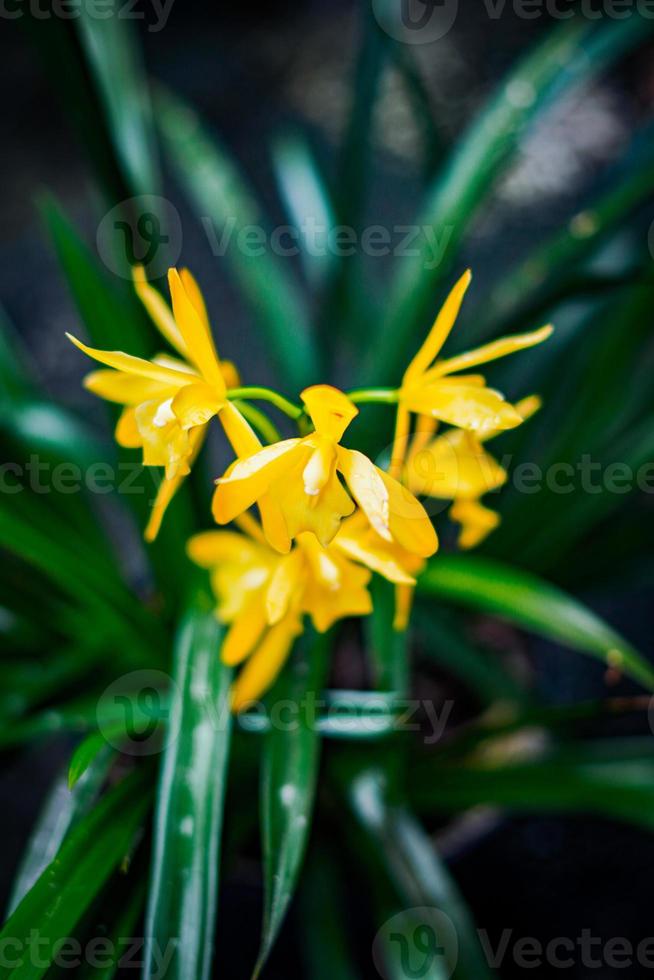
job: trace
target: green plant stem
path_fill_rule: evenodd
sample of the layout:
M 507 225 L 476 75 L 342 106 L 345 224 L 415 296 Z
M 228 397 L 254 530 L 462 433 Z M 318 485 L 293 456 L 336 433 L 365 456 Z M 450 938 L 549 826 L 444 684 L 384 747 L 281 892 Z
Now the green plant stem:
M 280 440 L 281 436 L 277 428 L 268 418 L 264 413 L 249 403 L 244 401 L 240 401 L 235 403 L 240 412 L 245 418 L 256 430 L 266 443 L 271 444 Z
M 399 396 L 399 389 L 389 388 L 366 388 L 355 390 L 347 393 L 348 397 L 352 402 L 360 404 L 371 403 L 376 403 L 393 404 L 397 403 Z
M 263 387 L 246 386 L 248 387 L 231 388 L 227 393 L 227 398 L 232 401 L 237 400 L 261 400 L 269 402 L 274 405 L 281 411 L 292 419 L 297 420 L 303 414 L 304 409 L 273 390 Z

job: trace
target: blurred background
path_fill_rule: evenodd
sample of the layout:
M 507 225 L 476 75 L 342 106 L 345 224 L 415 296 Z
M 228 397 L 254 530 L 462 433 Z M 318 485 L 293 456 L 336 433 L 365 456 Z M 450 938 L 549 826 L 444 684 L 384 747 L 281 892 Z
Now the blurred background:
M 364 39 L 377 29 L 369 6 L 352 2 L 213 4 L 175 0 L 162 26 L 149 8 L 135 25 L 147 75 L 199 111 L 263 203 L 271 226 L 286 224 L 295 172 L 279 165 L 302 139 L 337 195 L 348 175 L 366 189 L 355 225 L 404 226 L 415 220 L 425 194 L 464 131 L 516 60 L 558 25 L 550 15 L 526 19 L 510 3 L 494 18 L 485 4 L 467 4 L 445 35 L 427 44 L 397 45 L 377 58 L 383 38 Z M 548 434 L 597 413 L 610 429 L 617 401 L 639 397 L 639 427 L 651 432 L 652 306 L 648 292 L 639 309 L 637 332 L 626 326 L 633 357 L 617 381 L 611 374 L 624 312 L 605 327 L 627 288 L 648 286 L 653 195 L 642 193 L 599 241 L 573 285 L 565 278 L 525 309 L 494 288 L 540 244 L 565 230 L 573 241 L 595 236 L 593 201 L 615 190 L 632 161 L 653 185 L 654 43 L 644 21 L 642 38 L 600 73 L 566 89 L 521 135 L 519 149 L 488 191 L 465 236 L 456 264 L 434 291 L 433 312 L 450 280 L 469 264 L 476 275 L 454 349 L 505 321 L 509 331 L 537 327 L 551 316 L 557 325 L 557 342 L 491 374 L 510 395 L 539 385 L 547 404 L 525 439 L 506 447 L 522 460 L 541 460 Z M 4 151 L 0 157 L 0 296 L 7 315 L 17 328 L 48 392 L 100 426 L 103 413 L 78 385 L 86 366 L 63 339 L 64 330 L 80 333 L 79 320 L 36 203 L 51 192 L 91 246 L 106 209 L 88 155 L 47 69 L 40 29 L 20 18 L 6 25 L 0 37 L 0 59 L 5 69 Z M 483 834 L 443 844 L 478 922 L 497 944 L 504 929 L 545 941 L 560 936 L 624 937 L 635 944 L 653 933 L 649 898 L 654 838 L 644 830 L 592 816 L 526 816 L 495 820 L 490 814 Z M 562 585 L 571 586 L 643 652 L 652 654 L 652 496 L 638 492 L 576 532 L 576 519 L 556 547 L 548 534 L 568 503 L 545 492 L 510 501 L 515 517 L 485 546 L 488 555 L 513 556 Z M 257 328 L 256 310 L 244 303 L 224 256 L 213 255 L 207 229 L 180 189 L 179 176 L 164 155 L 162 192 L 181 218 L 180 261 L 192 268 L 204 291 L 222 354 L 247 367 L 248 381 L 274 382 L 276 374 L 268 343 Z M 68 757 L 70 741 L 53 739 L 48 751 L 28 747 L 5 754 L 0 796 L 3 818 L 1 894 L 5 899 L 24 842 L 54 773 Z M 402 259 L 392 256 L 367 259 L 338 331 L 342 342 L 329 379 L 350 387 L 358 384 L 358 337 L 374 348 L 376 320 L 383 316 L 384 288 Z M 553 705 L 601 697 L 607 680 L 601 666 L 540 640 L 526 652 L 536 689 Z M 242 922 L 256 922 L 260 900 L 258 872 L 244 865 L 226 882 L 221 904 L 222 976 L 241 977 L 238 945 L 249 941 Z M 366 163 L 355 175 L 342 154 L 349 127 L 357 126 L 355 92 L 374 93 Z M 296 941 L 303 927 L 295 914 L 288 922 L 267 976 L 301 976 Z M 650 734 L 646 717 L 589 725 L 593 735 Z M 313 290 L 314 313 L 320 302 L 323 271 L 295 256 L 284 259 Z M 568 976 L 613 977 L 614 968 L 575 964 Z M 508 95 L 519 108 L 535 96 L 519 84 Z M 596 378 L 590 390 L 579 382 L 591 364 Z M 587 448 L 582 439 L 563 459 L 578 459 Z M 501 977 L 524 975 L 514 963 L 505 964 Z M 548 375 L 534 375 L 540 358 L 547 363 Z M 631 967 L 630 976 L 650 975 L 643 967 Z M 622 681 L 615 693 L 632 693 L 632 686 Z M 501 648 L 502 633 L 484 640 Z

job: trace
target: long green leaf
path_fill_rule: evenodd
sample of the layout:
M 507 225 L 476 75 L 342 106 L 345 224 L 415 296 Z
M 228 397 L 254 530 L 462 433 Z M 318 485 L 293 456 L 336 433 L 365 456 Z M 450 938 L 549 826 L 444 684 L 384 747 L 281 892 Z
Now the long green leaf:
M 96 437 L 85 424 L 61 407 L 53 403 L 34 399 L 29 401 L 21 399 L 2 406 L 2 414 L 0 418 L 0 430 L 5 434 L 29 447 L 32 452 L 48 455 L 80 467 L 87 467 L 92 464 L 111 459 L 113 454 L 111 448 Z
M 69 767 L 67 784 L 69 791 L 73 791 L 75 788 L 91 769 L 98 758 L 105 756 L 109 747 L 104 733 L 92 733 L 81 742 L 73 755 Z M 122 733 L 122 729 L 116 727 L 116 734 Z
M 111 750 L 105 750 L 86 771 L 72 792 L 64 775 L 56 779 L 32 832 L 15 878 L 8 906 L 8 914 L 13 913 L 20 903 L 55 857 L 66 835 L 87 811 L 99 792 L 106 777 L 112 757 Z
M 111 278 L 88 248 L 54 197 L 45 194 L 39 201 L 40 214 L 50 236 L 80 317 L 93 342 L 102 349 L 116 349 L 140 356 L 151 356 L 156 335 L 154 329 L 142 312 L 133 289 L 126 284 Z M 67 342 L 62 336 L 62 344 Z
M 166 976 L 183 980 L 206 980 L 211 974 L 217 900 L 221 832 L 230 738 L 229 688 L 231 671 L 222 664 L 219 655 L 221 630 L 207 600 L 187 613 L 176 642 L 174 666 L 174 694 L 171 706 L 167 744 L 164 752 L 156 801 L 153 857 L 146 923 L 145 979 L 156 980 L 159 965 L 158 954 L 172 940 L 178 941 Z
M 99 19 L 90 8 L 82 6 L 79 10 L 79 16 L 73 21 L 100 102 L 104 110 L 104 119 L 116 159 L 126 182 L 133 194 L 152 195 L 157 193 L 159 184 L 158 163 L 156 157 L 154 127 L 147 80 L 141 62 L 138 42 L 133 23 L 129 18 L 114 16 Z
M 469 756 L 479 748 L 498 740 L 501 756 L 502 746 L 520 745 L 520 738 L 515 742 L 506 736 L 511 736 L 524 730 L 531 731 L 538 729 L 552 737 L 571 737 L 577 726 L 600 720 L 604 722 L 626 715 L 642 715 L 648 711 L 650 700 L 648 695 L 641 696 L 605 698 L 562 705 L 530 705 L 515 712 L 492 712 L 480 716 L 468 726 L 453 733 L 451 737 L 439 744 L 436 750 L 439 760 L 469 762 Z M 430 762 L 434 760 L 434 753 L 430 751 Z M 417 763 L 419 768 L 421 763 L 419 758 Z
M 262 821 L 265 889 L 264 919 L 261 946 L 253 976 L 259 975 L 274 944 L 295 888 L 309 833 L 318 770 L 320 741 L 313 718 L 302 711 L 311 696 L 321 696 L 327 668 L 327 656 L 330 645 L 329 636 L 319 637 L 310 643 L 305 636 L 292 656 L 291 662 L 273 692 L 274 704 L 285 704 L 292 710 L 292 723 L 273 726 L 266 737 L 263 759 L 262 782 Z
M 69 119 L 86 147 L 109 204 L 113 205 L 139 194 L 157 194 L 159 177 L 147 80 L 142 68 L 135 28 L 129 16 L 98 17 L 90 7 L 79 8 L 74 18 L 61 18 L 56 10 L 46 10 L 55 4 L 45 3 L 45 11 L 29 10 L 28 27 L 45 63 L 53 86 Z
M 623 638 L 580 602 L 548 583 L 528 573 L 505 564 L 480 557 L 464 555 L 441 555 L 430 563 L 419 580 L 418 589 L 423 595 L 441 598 L 481 611 L 498 615 L 523 628 L 591 655 L 620 670 L 650 689 L 654 689 L 654 668 Z
M 371 7 L 364 3 L 359 10 L 359 25 L 360 37 L 346 125 L 333 194 L 336 222 L 354 230 L 358 236 L 363 230 L 370 180 L 374 119 L 380 85 L 388 59 L 391 42 L 378 23 Z M 321 339 L 326 350 L 325 356 L 329 364 L 333 358 L 335 341 L 351 346 L 359 353 L 370 337 L 369 324 L 377 319 L 370 315 L 370 298 L 365 283 L 362 252 L 357 248 L 351 255 L 341 255 L 333 261 L 320 316 Z
M 484 957 L 470 912 L 454 881 L 422 827 L 405 807 L 390 805 L 387 799 L 387 784 L 385 775 L 378 769 L 364 769 L 350 782 L 347 792 L 354 815 L 376 844 L 381 858 L 405 908 L 416 914 L 416 926 L 422 922 L 421 913 L 436 909 L 448 925 L 447 934 L 436 934 L 443 951 L 438 953 L 456 980 L 484 980 L 493 976 Z M 422 924 L 438 933 L 438 924 L 427 918 Z M 452 935 L 458 939 L 458 951 L 451 940 Z
M 52 89 L 58 98 L 61 106 L 87 153 L 108 205 L 114 205 L 137 192 L 126 181 L 122 167 L 116 156 L 99 93 L 89 78 L 89 68 L 70 19 L 62 17 L 55 13 L 52 0 L 48 0 L 41 9 L 27 8 L 22 22 L 28 29 L 32 42 L 38 51 L 50 80 Z
M 20 950 L 16 966 L 0 965 L 0 977 L 10 977 L 14 980 L 37 980 L 45 974 L 57 951 L 57 941 L 71 936 L 76 925 L 102 889 L 112 872 L 129 853 L 134 837 L 146 814 L 149 798 L 144 786 L 144 773 L 138 772 L 125 779 L 108 793 L 100 802 L 69 834 L 55 858 L 42 874 L 7 921 L 0 935 L 0 942 L 11 940 L 12 948 Z M 39 940 L 38 956 L 30 955 L 29 941 L 36 931 Z
M 261 331 L 271 360 L 277 363 L 287 383 L 298 389 L 318 380 L 318 359 L 312 336 L 307 309 L 292 273 L 288 259 L 278 258 L 272 251 L 267 237 L 265 246 L 258 243 L 254 249 L 239 242 L 239 235 L 253 228 L 265 233 L 269 231 L 260 206 L 235 164 L 216 140 L 207 133 L 201 121 L 190 108 L 169 94 L 160 92 L 156 99 L 157 117 L 165 148 L 180 181 L 211 235 L 211 247 L 224 256 Z
M 315 222 L 316 227 L 328 229 L 336 224 L 332 202 L 329 192 L 309 144 L 299 133 L 293 132 L 277 138 L 273 143 L 272 156 L 278 187 L 292 227 L 302 229 L 307 222 Z M 323 283 L 333 261 L 326 249 L 323 254 L 320 249 L 307 248 L 307 242 L 303 238 L 298 244 L 301 259 L 307 279 L 315 287 Z
M 596 743 L 577 743 L 552 749 L 542 757 L 514 763 L 501 764 L 496 756 L 493 766 L 484 766 L 474 762 L 445 766 L 433 761 L 419 763 L 412 771 L 410 783 L 412 797 L 421 810 L 450 812 L 482 805 L 501 806 L 516 812 L 590 812 L 631 822 L 654 830 L 654 759 L 651 743 L 638 739 L 618 740 Z

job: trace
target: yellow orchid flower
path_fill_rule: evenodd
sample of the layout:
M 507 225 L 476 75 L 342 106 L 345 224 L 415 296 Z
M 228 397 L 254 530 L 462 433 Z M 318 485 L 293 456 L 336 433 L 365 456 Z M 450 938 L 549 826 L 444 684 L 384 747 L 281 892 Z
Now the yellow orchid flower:
M 278 442 L 235 462 L 217 483 L 212 511 L 218 524 L 226 524 L 257 502 L 265 501 L 262 518 L 266 538 L 275 549 L 284 553 L 289 551 L 292 540 L 305 531 L 313 532 L 323 546 L 328 545 L 338 532 L 343 518 L 352 515 L 357 503 L 378 535 L 387 542 L 396 542 L 407 550 L 424 558 L 433 554 L 438 544 L 436 534 L 423 507 L 412 494 L 360 452 L 344 448 L 339 443 L 347 427 L 359 411 L 344 393 L 328 385 L 318 385 L 303 390 L 301 397 L 316 429 L 309 436 Z M 341 475 L 351 495 L 339 480 Z
M 450 429 L 433 440 L 423 442 L 427 432 L 426 427 L 420 427 L 410 445 L 404 470 L 404 478 L 407 486 L 417 495 L 443 499 L 474 499 L 499 488 L 506 482 L 507 473 L 483 447 L 482 443 L 502 430 L 490 432 L 480 439 L 475 433 L 461 429 Z
M 462 525 L 458 543 L 461 548 L 473 548 L 500 524 L 500 515 L 480 503 L 480 497 L 501 487 L 507 481 L 507 473 L 484 448 L 483 443 L 502 433 L 502 429 L 489 430 L 482 435 L 459 429 L 451 429 L 435 438 L 431 438 L 437 425 L 433 419 L 423 419 L 419 424 L 408 453 L 404 473 L 407 486 L 416 494 L 455 501 L 449 513 L 451 518 Z M 541 403 L 539 396 L 533 395 L 520 400 L 515 407 L 523 420 L 529 419 L 539 408 Z
M 204 303 L 199 287 L 189 271 L 169 269 L 168 279 L 172 302 L 172 311 L 158 292 L 146 282 L 142 268 L 134 269 L 135 290 L 161 333 L 182 358 L 162 354 L 147 360 L 121 352 L 97 350 L 84 344 L 68 333 L 69 339 L 83 352 L 108 367 L 91 373 L 84 380 L 85 387 L 98 396 L 125 406 L 116 428 L 116 440 L 122 447 L 142 449 L 144 466 L 164 466 L 166 477 L 159 490 L 145 534 L 147 541 L 156 537 L 166 508 L 190 467 L 200 448 L 208 421 L 217 413 L 236 452 L 251 452 L 254 446 L 250 441 L 251 430 L 236 408 L 226 400 L 227 389 L 238 385 L 238 375 L 232 363 L 220 361 L 216 352 Z
M 395 542 L 389 542 L 381 538 L 370 526 L 361 511 L 357 511 L 352 517 L 345 521 L 332 543 L 332 548 L 339 549 L 350 558 L 363 564 L 395 585 L 395 614 L 393 626 L 396 631 L 402 631 L 407 628 L 411 610 L 413 594 L 416 578 L 424 568 L 426 562 L 424 558 L 408 551 Z
M 519 425 L 522 419 L 516 407 L 506 402 L 502 394 L 486 386 L 484 376 L 458 373 L 541 343 L 551 335 L 553 326 L 547 325 L 533 332 L 500 339 L 448 359 L 437 359 L 453 327 L 471 279 L 469 269 L 458 281 L 447 298 L 422 346 L 406 369 L 398 395 L 398 409 L 391 465 L 391 472 L 395 474 L 400 471 L 407 448 L 411 413 L 428 416 L 456 427 L 482 435 L 487 432 L 508 429 Z
M 216 613 L 219 620 L 230 626 L 220 651 L 223 662 L 232 666 L 246 662 L 235 683 L 232 693 L 232 710 L 239 711 L 262 696 L 274 681 L 290 652 L 295 637 L 301 633 L 303 614 L 309 614 L 318 632 L 324 632 L 341 617 L 368 615 L 373 607 L 367 587 L 372 573 L 348 560 L 335 548 L 324 549 L 313 534 L 305 532 L 298 536 L 296 548 L 284 556 L 270 548 L 255 521 L 246 515 L 239 522 L 249 535 L 228 531 L 211 531 L 196 535 L 188 542 L 188 553 L 193 561 L 210 571 L 212 587 L 218 601 Z
M 499 514 L 486 506 L 476 499 L 460 499 L 455 501 L 450 509 L 449 514 L 452 520 L 462 525 L 458 540 L 459 547 L 466 550 L 472 549 L 482 542 L 489 534 L 499 526 L 501 519 Z

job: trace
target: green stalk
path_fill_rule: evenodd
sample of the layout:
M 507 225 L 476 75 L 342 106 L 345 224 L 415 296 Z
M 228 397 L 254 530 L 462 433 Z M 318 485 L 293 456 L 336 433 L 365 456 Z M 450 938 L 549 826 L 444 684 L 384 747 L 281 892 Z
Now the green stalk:
M 271 403 L 290 418 L 297 421 L 304 412 L 304 409 L 273 390 L 264 387 L 250 386 L 236 388 L 230 389 L 227 393 L 227 398 L 232 401 L 239 400 L 262 400 Z

